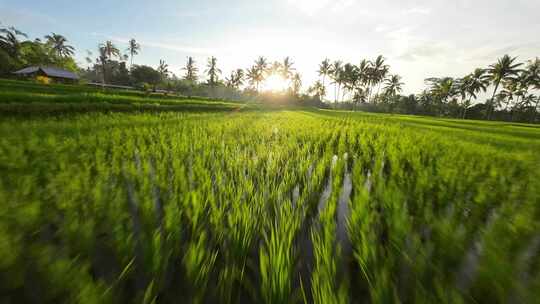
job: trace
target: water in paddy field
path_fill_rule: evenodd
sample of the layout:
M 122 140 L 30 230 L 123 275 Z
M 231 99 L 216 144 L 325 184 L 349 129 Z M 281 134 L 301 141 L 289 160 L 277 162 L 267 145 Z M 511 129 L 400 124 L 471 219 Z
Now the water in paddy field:
M 347 165 L 343 183 L 342 190 L 339 199 L 337 213 L 337 221 L 336 238 L 338 242 L 341 246 L 343 255 L 346 256 L 350 253 L 351 249 L 351 245 L 349 239 L 347 231 L 347 223 L 349 216 L 350 212 L 349 207 L 349 201 L 352 190 L 352 183 L 351 174 Z M 343 159 L 347 160 L 348 155 L 346 153 Z

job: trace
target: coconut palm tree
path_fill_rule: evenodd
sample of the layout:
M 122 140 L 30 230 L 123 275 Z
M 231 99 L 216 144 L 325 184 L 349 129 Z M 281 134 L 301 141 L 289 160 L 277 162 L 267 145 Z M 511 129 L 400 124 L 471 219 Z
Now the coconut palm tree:
M 262 76 L 262 80 L 260 80 L 260 82 L 264 81 L 264 74 L 267 73 L 268 73 L 268 62 L 266 58 L 262 56 L 260 56 L 255 62 L 255 66 L 258 71 L 258 78 L 261 78 Z
M 489 85 L 489 80 L 490 76 L 487 74 L 485 69 L 476 68 L 474 72 L 466 76 L 459 82 L 458 86 L 458 90 L 461 95 L 463 100 L 462 107 L 462 119 L 466 118 L 467 111 L 471 104 L 471 100 L 472 98 L 476 99 L 479 92 L 486 92 L 487 88 Z
M 354 105 L 353 109 L 355 110 L 356 109 L 358 104 L 361 103 L 366 103 L 367 101 L 368 93 L 367 95 L 367 90 L 364 88 L 357 86 L 354 93 L 353 100 Z
M 370 76 L 370 81 L 369 83 L 370 87 L 376 86 L 377 84 L 378 88 L 377 91 L 377 95 L 379 94 L 380 86 L 383 80 L 385 79 L 389 69 L 388 65 L 385 64 L 385 58 L 381 55 L 380 55 L 371 63 Z M 372 89 L 370 89 L 370 94 L 371 96 Z M 374 101 L 373 99 L 372 102 Z
M 45 37 L 47 40 L 47 44 L 51 46 L 53 50 L 58 56 L 63 57 L 69 57 L 74 55 L 75 50 L 73 46 L 65 44 L 67 43 L 67 39 L 63 36 L 55 33 L 51 33 L 50 35 L 46 35 Z
M 523 64 L 521 63 L 515 63 L 517 57 L 512 58 L 508 55 L 505 55 L 501 58 L 499 58 L 497 63 L 490 65 L 487 71 L 490 76 L 492 81 L 494 85 L 494 89 L 492 97 L 488 105 L 486 116 L 488 120 L 491 119 L 491 115 L 494 109 L 494 102 L 497 91 L 502 81 L 510 81 L 514 77 L 518 75 L 520 71 L 518 68 Z
M 326 95 L 326 87 L 324 86 L 323 85 L 321 81 L 317 80 L 314 84 L 313 86 L 309 87 L 308 92 L 308 94 L 312 95 L 317 98 L 317 99 L 322 101 L 322 96 Z
M 100 44 L 99 48 L 103 50 L 108 60 L 111 60 L 113 56 L 118 58 L 120 59 L 121 57 L 119 49 L 110 41 L 106 41 L 105 43 L 101 44 Z
M 281 65 L 281 69 L 280 71 L 281 77 L 285 80 L 289 80 L 293 74 L 293 73 L 295 69 L 292 67 L 294 63 L 292 61 L 290 57 L 286 57 Z
M 540 89 L 540 60 L 538 57 L 533 60 L 529 60 L 526 68 L 524 72 L 523 72 L 525 80 L 527 87 L 531 87 L 536 89 Z
M 437 103 L 437 107 L 438 115 L 441 115 L 444 106 L 448 101 L 450 99 L 454 97 L 458 94 L 457 85 L 456 81 L 450 77 L 446 77 L 442 78 L 432 78 L 426 79 L 426 82 L 430 83 L 430 92 L 429 90 L 430 95 L 434 97 L 434 98 Z
M 99 50 L 99 55 L 97 59 L 97 61 L 101 67 L 102 71 L 102 84 L 105 84 L 106 82 L 106 67 L 108 59 L 107 53 L 105 48 L 100 47 Z
M 358 81 L 358 78 L 357 67 L 349 63 L 348 63 L 343 66 L 342 77 L 343 92 L 342 93 L 342 100 L 344 100 L 346 94 L 354 91 L 355 88 Z
M 302 85 L 301 75 L 299 73 L 295 73 L 292 77 L 292 82 L 291 91 L 292 95 L 298 97 L 301 89 Z
M 228 78 L 226 78 L 226 84 L 227 86 L 232 88 L 237 89 L 243 84 L 244 78 L 244 71 L 241 69 L 236 69 L 238 70 L 233 70 Z
M 339 93 L 338 90 L 338 86 L 340 83 L 342 78 L 341 73 L 342 75 L 342 61 L 334 61 L 331 66 L 331 75 L 330 75 L 333 81 L 334 85 L 335 103 L 337 103 L 337 98 Z
M 219 74 L 221 74 L 221 70 L 217 67 L 217 58 L 213 56 L 212 57 L 208 59 L 206 72 L 209 78 L 208 83 L 210 86 L 214 86 L 218 83 L 219 79 Z
M 186 76 L 185 74 L 184 79 L 194 83 L 197 82 L 198 76 L 197 77 L 198 69 L 195 61 L 190 55 L 187 60 L 186 66 L 181 69 L 186 71 Z
M 159 67 L 158 65 L 157 71 L 158 71 L 160 75 L 161 81 L 163 81 L 167 78 L 169 73 L 168 66 L 164 60 L 160 60 Z
M 7 54 L 14 58 L 18 56 L 21 44 L 18 38 L 19 36 L 27 38 L 28 36 L 24 33 L 20 31 L 13 27 L 7 28 L 0 28 L 0 49 L 4 50 Z
M 260 83 L 262 80 L 262 73 L 260 69 L 260 68 L 255 65 L 248 69 L 245 76 L 249 82 L 250 85 L 255 88 L 255 89 L 258 93 Z
M 139 43 L 133 38 L 129 41 L 129 45 L 126 51 L 128 51 L 131 59 L 130 60 L 130 67 L 134 66 L 133 65 L 133 59 L 136 54 L 137 56 L 139 52 L 141 47 Z
M 319 66 L 318 72 L 319 76 L 322 76 L 322 85 L 324 86 L 326 85 L 325 81 L 327 76 L 329 76 L 331 73 L 331 64 L 329 59 L 327 58 L 323 60 Z
M 277 61 L 275 61 L 268 65 L 269 66 L 265 69 L 263 69 L 267 76 L 275 75 L 279 74 L 282 68 L 282 66 L 281 62 Z
M 401 92 L 402 90 L 403 83 L 401 81 L 401 77 L 398 75 L 389 75 L 389 77 L 385 78 L 384 82 L 385 86 L 383 87 L 384 95 L 387 96 L 393 97 L 397 94 Z

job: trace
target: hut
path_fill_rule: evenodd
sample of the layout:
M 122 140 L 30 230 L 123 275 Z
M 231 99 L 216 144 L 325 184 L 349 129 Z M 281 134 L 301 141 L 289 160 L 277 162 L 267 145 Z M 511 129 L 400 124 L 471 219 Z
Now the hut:
M 27 67 L 18 71 L 14 72 L 13 74 L 24 77 L 30 77 L 45 76 L 50 78 L 57 82 L 68 83 L 73 83 L 79 81 L 79 76 L 72 72 L 62 69 L 56 67 L 52 67 L 30 66 L 32 67 Z

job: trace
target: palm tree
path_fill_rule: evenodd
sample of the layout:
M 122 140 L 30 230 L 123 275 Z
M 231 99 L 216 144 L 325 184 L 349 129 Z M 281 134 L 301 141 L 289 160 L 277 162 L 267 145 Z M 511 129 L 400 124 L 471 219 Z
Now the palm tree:
M 243 84 L 244 78 L 244 71 L 241 69 L 236 69 L 238 70 L 233 70 L 228 78 L 226 78 L 226 83 L 227 87 L 231 87 L 232 88 L 237 89 Z
M 330 75 L 331 73 L 331 67 L 330 60 L 327 58 L 323 60 L 319 66 L 318 72 L 319 76 L 322 76 L 322 85 L 325 86 L 325 83 L 326 77 Z
M 342 76 L 341 77 L 342 69 L 342 62 L 340 61 L 334 61 L 331 66 L 331 78 L 333 79 L 334 87 L 335 99 L 335 103 L 337 103 L 337 97 L 339 93 L 338 90 L 338 86 L 340 83 Z
M 262 56 L 260 56 L 255 62 L 255 66 L 258 71 L 257 75 L 260 80 L 259 82 L 265 81 L 264 80 L 264 74 L 268 72 L 268 62 L 266 58 Z
M 106 66 L 108 59 L 105 48 L 101 48 L 100 46 L 99 51 L 99 55 L 97 60 L 100 65 L 102 69 L 102 84 L 105 84 L 106 82 Z
M 160 75 L 161 81 L 164 81 L 167 77 L 169 72 L 168 67 L 168 66 L 164 60 L 160 60 L 159 67 L 158 65 L 157 71 L 158 71 Z
M 221 70 L 217 67 L 217 58 L 213 56 L 212 57 L 208 59 L 207 66 L 207 70 L 205 71 L 209 77 L 208 83 L 210 86 L 214 86 L 218 83 L 219 79 L 219 74 L 221 74 Z
M 326 95 L 326 87 L 324 86 L 323 85 L 321 81 L 317 80 L 314 84 L 313 86 L 309 87 L 308 92 L 308 94 L 313 94 L 318 100 L 322 101 L 321 97 L 325 95 Z
M 390 75 L 389 77 L 384 80 L 384 82 L 385 86 L 383 88 L 385 97 L 386 96 L 394 97 L 396 94 L 401 92 L 402 90 L 403 83 L 401 81 L 401 77 L 398 75 Z
M 266 72 L 267 76 L 269 76 L 279 74 L 282 69 L 282 65 L 281 62 L 277 61 L 275 61 L 269 65 L 266 69 L 265 71 L 264 67 L 262 70 Z
M 198 68 L 196 67 L 196 63 L 194 59 L 190 56 L 191 57 L 188 57 L 186 65 L 182 70 L 185 70 L 186 72 L 184 79 L 194 83 L 196 82 L 198 78 L 197 74 L 198 72 Z
M 108 60 L 111 60 L 113 56 L 114 56 L 120 59 L 121 57 L 119 49 L 110 41 L 106 41 L 104 44 L 100 44 L 99 48 L 103 50 Z
M 354 105 L 353 109 L 354 111 L 357 107 L 358 103 L 366 103 L 367 101 L 368 93 L 367 95 L 367 90 L 361 87 L 357 86 L 354 93 L 353 100 Z
M 426 82 L 431 83 L 430 91 L 430 95 L 432 95 L 438 103 L 437 108 L 438 114 L 441 115 L 443 106 L 447 103 L 450 98 L 454 97 L 458 93 L 457 89 L 456 82 L 453 78 L 449 77 L 445 77 L 443 78 L 432 78 L 426 79 Z
M 471 104 L 471 98 L 477 99 L 477 93 L 482 92 L 480 91 L 486 92 L 487 88 L 489 85 L 489 80 L 490 76 L 486 74 L 486 70 L 478 68 L 473 71 L 474 72 L 466 76 L 459 82 L 458 89 L 463 99 L 467 99 L 462 103 L 463 109 L 462 119 L 466 118 L 467 111 Z
M 69 57 L 74 55 L 74 51 L 75 51 L 74 47 L 66 44 L 67 43 L 67 39 L 63 36 L 55 33 L 51 33 L 50 35 L 46 35 L 45 37 L 47 40 L 47 44 L 49 44 L 57 55 L 61 57 Z
M 141 47 L 139 43 L 133 38 L 129 41 L 129 45 L 127 49 L 127 50 L 129 53 L 131 59 L 130 62 L 130 67 L 134 66 L 133 65 L 133 59 L 135 55 L 138 55 L 138 53 Z
M 348 63 L 343 66 L 343 69 L 341 75 L 341 82 L 343 85 L 342 101 L 345 97 L 346 93 L 351 92 L 353 92 L 357 84 L 358 80 L 358 78 L 357 67 L 349 63 Z
M 234 82 L 234 87 L 238 89 L 239 87 L 243 85 L 244 81 L 245 74 L 243 69 L 237 69 L 235 73 Z
M 17 37 L 20 36 L 27 38 L 28 36 L 24 33 L 20 31 L 13 27 L 7 28 L 0 28 L 0 34 L 0 49 L 4 50 L 10 56 L 15 58 L 18 56 L 20 48 L 20 42 Z
M 499 58 L 497 63 L 490 65 L 487 71 L 491 78 L 495 86 L 491 100 L 488 106 L 486 115 L 488 120 L 491 119 L 491 115 L 494 109 L 494 100 L 501 81 L 510 81 L 513 77 L 517 76 L 520 71 L 518 68 L 523 64 L 521 63 L 514 63 L 517 57 L 512 58 L 508 55 L 505 55 L 501 58 Z
M 379 94 L 380 86 L 381 83 L 385 78 L 388 72 L 389 68 L 385 63 L 385 58 L 381 55 L 379 55 L 371 65 L 370 82 L 370 87 L 372 87 L 376 85 L 378 85 L 377 95 Z M 371 94 L 372 90 L 370 90 L 370 96 L 371 98 Z
M 290 58 L 291 57 L 286 57 L 281 65 L 281 68 L 280 73 L 283 79 L 285 80 L 289 80 L 293 74 L 293 71 L 296 70 L 292 67 L 294 63 L 292 61 Z
M 259 87 L 260 83 L 261 82 L 263 77 L 260 68 L 255 65 L 248 69 L 247 70 L 246 77 L 248 80 L 251 86 L 253 86 L 257 92 L 259 91 Z
M 533 60 L 529 60 L 528 64 L 524 72 L 525 80 L 527 87 L 532 87 L 536 89 L 540 89 L 540 60 L 538 57 Z
M 302 85 L 301 75 L 299 73 L 295 73 L 292 78 L 292 94 L 298 98 Z

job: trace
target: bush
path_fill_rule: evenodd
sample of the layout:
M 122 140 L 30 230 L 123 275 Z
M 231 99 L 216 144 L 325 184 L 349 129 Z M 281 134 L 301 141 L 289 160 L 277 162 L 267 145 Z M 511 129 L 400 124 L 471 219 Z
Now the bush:
M 46 76 L 37 76 L 35 80 L 37 83 L 47 85 L 51 83 L 52 83 L 52 79 Z

